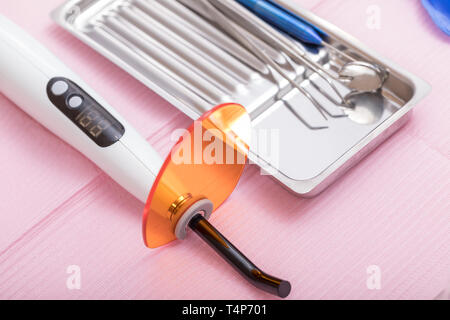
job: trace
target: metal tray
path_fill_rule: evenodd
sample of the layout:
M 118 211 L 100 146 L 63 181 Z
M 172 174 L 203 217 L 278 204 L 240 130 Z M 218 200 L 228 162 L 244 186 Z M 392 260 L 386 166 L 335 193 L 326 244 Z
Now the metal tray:
M 251 161 L 259 165 L 264 172 L 273 176 L 291 191 L 302 196 L 316 196 L 404 124 L 411 114 L 411 110 L 431 89 L 427 83 L 377 54 L 349 35 L 327 22 L 287 0 L 278 0 L 284 6 L 328 33 L 332 45 L 352 55 L 378 64 L 388 70 L 390 75 L 382 90 L 383 104 L 381 117 L 373 124 L 359 124 L 348 118 L 330 118 L 328 124 L 329 128 L 324 130 L 311 130 L 298 118 L 299 114 L 311 124 L 322 126 L 323 121 L 307 99 L 286 80 L 281 78 L 275 83 L 257 71 L 267 67 L 252 56 L 231 38 L 222 32 L 209 20 L 201 17 L 176 0 L 70 0 L 51 13 L 54 21 L 125 70 L 194 120 L 216 105 L 227 102 L 236 102 L 245 106 L 251 115 L 256 142 L 252 144 Z M 334 94 L 322 79 L 301 65 L 292 62 L 289 58 L 266 43 L 256 39 L 276 61 L 288 61 L 286 72 L 319 100 L 330 113 L 338 115 L 343 111 L 319 95 L 311 81 L 318 84 L 331 95 Z M 316 52 L 297 44 L 315 61 L 332 70 L 339 66 L 340 60 L 324 48 Z M 336 82 L 340 92 L 345 95 L 349 90 Z M 282 91 L 283 101 L 277 100 L 278 93 Z

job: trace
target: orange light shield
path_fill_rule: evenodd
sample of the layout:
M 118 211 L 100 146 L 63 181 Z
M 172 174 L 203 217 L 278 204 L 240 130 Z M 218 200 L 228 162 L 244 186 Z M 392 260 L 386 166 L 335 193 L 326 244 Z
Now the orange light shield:
M 205 198 L 211 201 L 215 210 L 225 201 L 235 188 L 244 169 L 249 149 L 251 134 L 251 119 L 243 106 L 236 104 L 225 104 L 217 107 L 206 113 L 196 121 L 183 134 L 165 161 L 152 187 L 144 210 L 143 227 L 143 235 L 145 244 L 151 248 L 159 247 L 176 239 L 175 228 L 178 221 L 188 207 L 197 200 Z

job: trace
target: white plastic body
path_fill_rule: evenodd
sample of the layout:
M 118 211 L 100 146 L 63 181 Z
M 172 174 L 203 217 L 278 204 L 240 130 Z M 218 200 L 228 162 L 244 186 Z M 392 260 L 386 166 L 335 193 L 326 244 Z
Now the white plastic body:
M 144 203 L 162 164 L 162 160 L 157 152 L 111 107 L 76 75 L 38 42 L 9 20 L 0 15 L 0 91 L 28 114 L 52 132 L 86 156 L 124 188 Z M 53 77 L 64 77 L 74 82 L 114 116 L 125 128 L 125 132 L 119 141 L 108 147 L 104 148 L 100 147 L 85 134 L 50 101 L 47 95 L 47 84 Z

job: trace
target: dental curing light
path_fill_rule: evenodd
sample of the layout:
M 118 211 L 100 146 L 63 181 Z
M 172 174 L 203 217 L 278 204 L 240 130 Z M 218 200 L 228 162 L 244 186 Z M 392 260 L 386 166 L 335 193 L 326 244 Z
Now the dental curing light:
M 235 188 L 246 162 L 250 132 L 250 119 L 244 108 L 236 104 L 221 105 L 206 113 L 185 132 L 164 162 L 153 148 L 111 107 L 53 55 L 17 26 L 0 15 L 0 91 L 32 117 L 52 132 L 77 149 L 137 198 L 146 203 L 144 214 L 143 229 L 144 243 L 151 248 L 156 248 L 176 239 L 184 239 L 188 228 L 193 230 L 251 283 L 258 288 L 275 295 L 286 298 L 291 288 L 289 282 L 271 276 L 260 270 L 207 221 L 213 211 L 221 205 Z

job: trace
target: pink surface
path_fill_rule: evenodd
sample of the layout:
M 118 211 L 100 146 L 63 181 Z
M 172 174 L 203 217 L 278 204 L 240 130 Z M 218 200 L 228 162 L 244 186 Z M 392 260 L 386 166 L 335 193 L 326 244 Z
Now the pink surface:
M 294 288 L 289 298 L 377 298 L 435 298 L 448 284 L 450 265 L 450 137 L 449 132 L 450 102 L 448 63 L 450 52 L 449 40 L 436 29 L 417 1 L 361 0 L 298 0 L 300 4 L 354 35 L 384 55 L 433 84 L 433 93 L 419 105 L 411 122 L 323 194 L 312 200 L 300 199 L 290 194 L 267 176 L 261 176 L 257 167 L 248 167 L 235 193 L 213 216 L 212 221 L 244 252 L 267 271 L 290 280 Z M 161 249 L 151 250 L 144 247 L 141 237 L 141 214 L 143 206 L 81 155 L 36 123 L 0 94 L 0 144 L 3 150 L 0 159 L 0 229 L 0 298 L 145 298 L 168 299 L 172 298 L 255 299 L 272 298 L 248 285 L 193 234 L 188 241 L 173 243 Z M 39 39 L 117 109 L 165 156 L 170 146 L 169 134 L 176 128 L 186 127 L 191 121 L 162 99 L 108 61 L 52 23 L 48 14 L 61 0 L 41 0 L 38 5 L 25 0 L 0 1 L 0 11 Z M 367 8 L 375 3 L 381 10 L 381 31 L 366 28 Z M 81 290 L 68 290 L 66 268 L 77 264 L 81 269 Z M 366 268 L 377 264 L 381 270 L 381 290 L 368 290 Z

